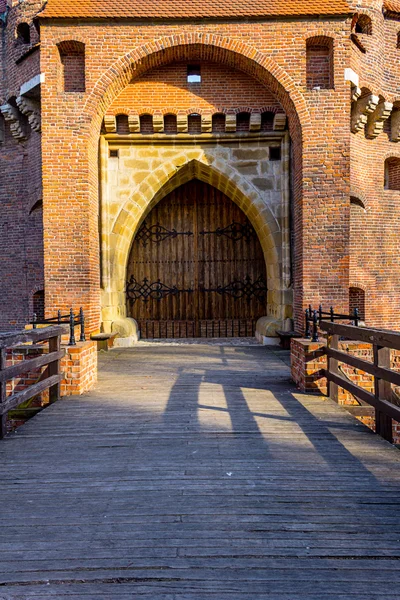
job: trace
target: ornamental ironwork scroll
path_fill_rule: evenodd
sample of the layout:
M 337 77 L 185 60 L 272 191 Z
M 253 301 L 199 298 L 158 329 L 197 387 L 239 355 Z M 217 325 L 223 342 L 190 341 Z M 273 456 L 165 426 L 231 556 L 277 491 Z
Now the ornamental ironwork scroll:
M 226 237 L 236 242 L 245 239 L 247 243 L 256 238 L 256 234 L 254 229 L 248 221 L 244 223 L 240 223 L 235 221 L 224 228 L 220 227 L 213 231 L 201 231 L 199 235 L 215 235 L 218 237 Z
M 171 238 L 173 239 L 179 236 L 192 236 L 193 232 L 189 231 L 183 232 L 179 232 L 174 229 L 169 230 L 158 223 L 149 227 L 145 221 L 136 236 L 136 240 L 142 243 L 143 247 L 147 246 L 148 242 L 154 242 L 159 244 L 165 240 Z
M 177 295 L 186 292 L 192 293 L 193 289 L 179 289 L 175 286 L 171 287 L 161 282 L 160 280 L 150 283 L 148 279 L 144 278 L 142 283 L 136 281 L 133 275 L 132 275 L 126 287 L 126 292 L 128 300 L 133 304 L 138 300 L 142 300 L 146 303 L 151 299 L 159 301 L 168 296 L 173 295 Z
M 224 286 L 219 286 L 215 288 L 202 288 L 201 291 L 206 292 L 214 292 L 220 295 L 230 295 L 236 300 L 245 298 L 249 303 L 253 297 L 260 301 L 264 301 L 268 291 L 265 279 L 261 276 L 253 282 L 250 276 L 246 276 L 245 281 L 235 280 Z

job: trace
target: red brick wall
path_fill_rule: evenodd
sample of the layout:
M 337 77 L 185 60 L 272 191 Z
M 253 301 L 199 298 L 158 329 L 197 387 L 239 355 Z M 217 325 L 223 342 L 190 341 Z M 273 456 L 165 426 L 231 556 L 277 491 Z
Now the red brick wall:
M 41 162 L 41 138 L 39 133 L 31 130 L 26 118 L 20 115 L 26 129 L 27 137 L 25 141 L 18 141 L 12 136 L 9 123 L 4 121 L 5 139 L 0 145 L 0 231 L 1 245 L 0 282 L 0 296 L 2 300 L 2 307 L 0 311 L 0 330 L 8 330 L 25 325 L 31 317 L 33 310 L 33 294 L 44 287 L 43 256 L 43 219 L 41 210 L 35 210 L 30 214 L 32 208 L 42 197 Z M 43 3 L 37 0 L 20 3 L 8 13 L 7 27 L 3 31 L 4 51 L 0 63 L 0 105 L 13 100 L 19 95 L 20 86 L 40 72 L 39 49 L 34 50 L 39 41 L 39 35 L 33 23 L 33 18 Z M 24 44 L 14 38 L 16 29 L 20 22 L 28 23 L 30 27 L 30 44 Z
M 85 83 L 86 79 L 85 68 L 85 46 L 83 43 L 74 41 L 68 41 L 59 43 L 58 47 L 60 54 L 61 70 L 60 68 L 61 89 L 65 92 L 70 93 L 81 92 L 85 92 Z
M 64 372 L 65 378 L 61 384 L 61 396 L 80 395 L 92 389 L 97 381 L 97 344 L 93 341 L 79 343 L 75 346 L 68 346 L 66 349 L 66 355 L 61 362 L 61 368 Z
M 400 158 L 388 158 L 385 162 L 385 167 L 386 171 L 385 176 L 386 181 L 385 182 L 385 188 L 389 190 L 400 191 Z
M 8 122 L 5 126 L 5 141 L 0 147 L 0 235 L 2 248 L 0 282 L 0 296 L 2 300 L 2 307 L 0 311 L 0 330 L 7 330 L 24 326 L 32 317 L 34 292 L 44 288 L 43 255 L 43 214 L 41 208 L 31 211 L 32 207 L 39 201 L 42 195 L 41 182 L 41 167 L 40 134 L 31 132 L 27 141 L 18 143 L 11 134 Z
M 321 37 L 310 38 L 307 42 L 307 61 L 306 65 L 307 73 L 307 88 L 311 90 L 318 87 L 322 89 L 328 89 L 333 87 L 333 39 Z
M 201 69 L 201 84 L 187 83 L 187 61 L 178 63 L 168 64 L 151 70 L 133 83 L 128 85 L 114 101 L 107 112 L 112 115 L 133 107 L 140 114 L 145 113 L 146 109 L 150 109 L 152 115 L 154 111 L 170 111 L 175 114 L 179 111 L 211 110 L 213 113 L 232 112 L 238 113 L 245 109 L 253 108 L 283 112 L 281 105 L 269 90 L 245 73 L 221 64 L 208 62 L 199 62 Z
M 20 85 L 41 70 L 47 74 L 43 89 L 43 159 L 46 283 L 47 311 L 82 304 L 88 313 L 90 329 L 99 327 L 98 160 L 98 139 L 103 115 L 110 110 L 122 110 L 127 103 L 142 111 L 154 107 L 195 109 L 207 105 L 221 111 L 229 106 L 242 111 L 250 106 L 283 108 L 288 115 L 292 140 L 294 271 L 294 302 L 298 329 L 302 326 L 304 306 L 309 302 L 335 306 L 337 310 L 348 310 L 349 287 L 365 286 L 367 323 L 400 328 L 400 300 L 396 284 L 400 275 L 395 234 L 399 226 L 398 190 L 384 190 L 384 160 L 399 153 L 387 129 L 374 140 L 366 139 L 364 132 L 349 134 L 350 90 L 344 79 L 344 68 L 350 66 L 360 75 L 360 86 L 391 102 L 400 96 L 397 37 L 400 23 L 394 19 L 384 19 L 381 0 L 364 0 L 352 8 L 372 18 L 372 35 L 357 33 L 367 52 L 361 52 L 350 40 L 350 19 L 320 19 L 254 22 L 152 23 L 62 21 L 41 23 L 41 47 L 25 57 L 27 48 L 15 42 L 14 31 L 20 21 L 31 23 L 31 51 L 39 39 L 31 19 L 43 2 L 22 2 L 11 10 L 5 34 L 6 58 L 2 64 L 1 95 L 4 100 L 17 95 Z M 20 231 L 6 241 L 12 249 L 5 270 L 16 292 L 10 315 L 4 316 L 2 327 L 24 318 L 33 290 L 22 287 L 14 272 L 23 273 L 26 262 Z M 57 45 L 67 40 L 85 44 L 85 92 L 64 92 L 60 82 L 63 67 Z M 186 64 L 201 64 L 204 83 L 198 91 L 186 84 Z M 0 150 L 9 163 L 21 167 L 31 181 L 33 170 L 20 164 L 22 144 L 13 149 L 5 144 Z M 350 225 L 350 193 L 366 200 L 366 212 Z M 7 174 L 5 180 L 6 196 L 2 203 L 21 195 L 15 175 Z M 332 55 L 329 89 L 311 90 L 314 86 L 325 88 L 328 84 L 327 47 Z M 83 80 L 69 89 L 83 90 Z M 13 212 L 18 201 L 12 200 Z M 307 59 L 307 38 L 310 51 Z
M 175 106 L 165 100 L 165 87 L 151 86 L 152 93 L 139 97 L 139 93 L 153 82 L 148 81 L 158 69 L 158 85 L 162 69 L 166 78 L 178 76 L 171 63 L 200 63 L 216 73 L 212 99 L 201 92 L 188 104 L 188 86 L 173 90 L 177 103 L 195 107 L 200 103 L 218 105 L 220 99 L 232 93 L 234 106 L 242 110 L 255 96 L 262 106 L 269 106 L 272 97 L 287 112 L 292 136 L 295 246 L 295 308 L 302 321 L 303 304 L 312 298 L 334 304 L 340 309 L 348 309 L 349 162 L 348 155 L 350 136 L 348 125 L 349 91 L 342 77 L 349 50 L 349 41 L 342 34 L 344 23 L 339 20 L 327 20 L 323 25 L 317 20 L 299 21 L 282 24 L 275 22 L 231 24 L 227 23 L 136 25 L 114 22 L 111 28 L 105 24 L 65 23 L 55 26 L 50 23 L 42 23 L 42 63 L 47 77 L 43 92 L 44 151 L 44 199 L 46 282 L 46 299 L 48 311 L 61 304 L 83 304 L 91 318 L 91 328 L 98 326 L 99 313 L 97 209 L 98 205 L 98 136 L 103 114 L 119 103 L 122 109 L 126 102 L 121 95 L 129 93 L 138 108 L 144 109 L 148 106 Z M 54 45 L 62 38 L 86 41 L 86 94 L 73 97 L 59 92 L 57 85 L 58 57 Z M 316 92 L 306 89 L 306 38 L 326 34 L 334 39 L 336 64 L 335 89 Z M 69 279 L 68 300 L 62 292 L 62 281 L 67 273 Z M 55 235 L 63 240 L 63 246 L 56 249 L 50 245 Z M 78 220 L 81 226 L 70 232 L 69 224 Z M 80 272 L 86 272 L 86 285 L 82 288 Z M 131 58 L 120 58 L 131 52 Z M 181 68 L 181 78 L 186 72 Z
M 350 285 L 363 288 L 365 292 L 366 320 L 367 324 L 373 326 L 382 326 L 394 329 L 400 329 L 400 296 L 397 283 L 400 273 L 398 255 L 398 245 L 395 232 L 400 228 L 400 192 L 384 189 L 385 177 L 385 159 L 391 156 L 400 157 L 397 143 L 391 141 L 390 120 L 385 123 L 383 132 L 375 139 L 367 139 L 364 129 L 351 136 L 351 194 L 363 202 L 366 209 L 352 212 L 351 260 Z M 370 0 L 357 5 L 357 11 L 368 15 L 372 21 L 372 35 L 357 34 L 367 51 L 363 53 L 352 43 L 351 66 L 360 77 L 359 85 L 365 94 L 372 93 L 387 101 L 394 102 L 400 95 L 399 64 L 399 50 L 397 46 L 397 36 L 400 29 L 400 21 L 392 18 L 384 18 L 382 11 L 382 2 Z
M 350 287 L 349 294 L 349 302 L 350 314 L 353 315 L 356 308 L 358 310 L 360 319 L 365 322 L 365 291 L 360 288 L 356 288 Z

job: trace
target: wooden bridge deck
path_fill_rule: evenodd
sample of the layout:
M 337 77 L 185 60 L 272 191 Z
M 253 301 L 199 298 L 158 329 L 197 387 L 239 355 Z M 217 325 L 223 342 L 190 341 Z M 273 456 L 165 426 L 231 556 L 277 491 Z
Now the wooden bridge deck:
M 115 350 L 101 357 L 100 382 L 95 391 L 83 397 L 64 400 L 48 408 L 0 444 L 1 469 L 0 538 L 0 600 L 77 600 L 251 600 L 371 600 L 400 598 L 400 452 L 373 434 L 330 400 L 302 395 L 288 383 L 289 372 L 279 353 L 260 347 L 176 346 L 148 346 L 127 350 Z

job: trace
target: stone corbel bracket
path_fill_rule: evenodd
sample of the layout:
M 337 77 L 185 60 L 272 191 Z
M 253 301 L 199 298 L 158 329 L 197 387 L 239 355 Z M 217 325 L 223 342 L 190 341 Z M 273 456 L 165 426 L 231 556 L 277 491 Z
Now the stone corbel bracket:
M 105 115 L 104 118 L 104 126 L 106 133 L 115 133 L 117 132 L 117 128 L 116 117 L 112 115 Z
M 357 86 L 352 86 L 351 91 L 351 101 L 353 102 L 357 102 L 357 101 L 361 95 L 361 89 Z
M 286 127 L 286 123 L 287 119 L 286 114 L 278 113 L 274 115 L 273 126 L 273 130 L 276 131 L 285 131 Z
M 400 140 L 400 109 L 395 108 L 392 113 L 391 120 L 391 141 L 395 142 L 399 142 Z
M 237 119 L 236 114 L 226 114 L 225 121 L 225 131 L 228 132 L 236 132 L 237 123 Z
M 140 118 L 138 114 L 133 114 L 128 116 L 128 121 L 129 129 L 130 133 L 140 133 Z
M 21 141 L 26 139 L 26 132 L 21 117 L 21 115 L 17 108 L 7 103 L 0 106 L 0 111 L 5 119 L 9 124 L 11 133 L 16 140 Z
M 384 122 L 388 119 L 391 113 L 393 107 L 392 103 L 384 101 L 379 104 L 375 111 L 368 116 L 367 122 L 366 135 L 369 139 L 373 139 L 377 137 L 382 131 L 384 126 Z
M 211 112 L 207 112 L 202 114 L 201 119 L 201 127 L 202 133 L 211 133 L 212 131 L 212 114 Z
M 16 98 L 16 102 L 21 113 L 27 116 L 30 125 L 33 131 L 41 133 L 41 107 L 39 101 L 22 96 Z
M 368 119 L 368 115 L 374 112 L 377 107 L 379 103 L 379 97 L 373 94 L 364 97 L 357 100 L 352 106 L 351 129 L 352 133 L 357 133 L 363 129 L 367 123 Z
M 164 118 L 162 114 L 163 113 L 154 113 L 153 118 L 153 127 L 154 133 L 162 133 L 164 130 Z
M 260 131 L 261 127 L 261 114 L 259 113 L 252 113 L 250 117 L 250 125 L 249 127 L 250 131 Z
M 188 131 L 188 115 L 182 112 L 178 112 L 177 117 L 177 132 L 180 133 L 187 133 Z

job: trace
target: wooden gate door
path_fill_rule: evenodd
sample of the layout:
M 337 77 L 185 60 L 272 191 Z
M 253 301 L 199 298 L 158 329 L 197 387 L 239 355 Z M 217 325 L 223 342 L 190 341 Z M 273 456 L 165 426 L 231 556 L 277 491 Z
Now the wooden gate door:
M 193 180 L 178 188 L 157 204 L 141 227 L 134 240 L 128 265 L 127 298 L 128 314 L 137 320 L 143 338 L 222 337 L 234 337 L 253 336 L 257 319 L 266 314 L 267 291 L 265 262 L 261 245 L 254 229 L 240 208 L 216 188 L 197 180 Z

